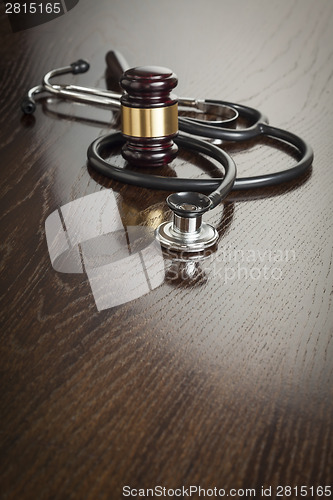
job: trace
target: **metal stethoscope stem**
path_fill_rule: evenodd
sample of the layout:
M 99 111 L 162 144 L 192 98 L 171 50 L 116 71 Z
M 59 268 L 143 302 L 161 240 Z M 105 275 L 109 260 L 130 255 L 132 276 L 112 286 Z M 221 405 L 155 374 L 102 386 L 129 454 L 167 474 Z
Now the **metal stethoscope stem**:
M 43 78 L 42 85 L 36 86 L 29 90 L 26 97 L 23 99 L 21 109 L 26 114 L 32 114 L 35 110 L 35 95 L 46 92 L 61 98 L 68 99 L 90 105 L 106 107 L 119 112 L 121 107 L 120 99 L 123 94 L 102 89 L 73 85 L 64 85 L 51 83 L 51 79 L 68 74 L 75 74 L 84 73 L 89 70 L 89 63 L 83 60 L 80 60 L 67 66 L 49 71 Z M 200 114 L 208 113 L 213 115 L 217 118 L 211 121 L 192 118 L 186 118 L 189 122 L 210 123 L 215 126 L 221 125 L 228 126 L 232 126 L 236 121 L 238 117 L 238 113 L 236 109 L 221 103 L 210 103 L 202 100 L 191 98 L 178 98 L 178 106 L 189 111 L 196 111 Z M 180 116 L 179 119 L 180 128 L 185 118 Z
M 49 71 L 43 78 L 42 85 L 36 86 L 32 88 L 28 91 L 27 96 L 23 99 L 21 109 L 26 114 L 32 114 L 35 110 L 35 95 L 43 93 L 48 93 L 65 99 L 69 99 L 88 104 L 103 106 L 118 110 L 120 109 L 120 94 L 111 92 L 107 90 L 71 85 L 64 85 L 56 84 L 49 82 L 52 78 L 68 74 L 76 74 L 83 73 L 89 70 L 89 65 L 86 61 L 80 60 L 76 63 Z

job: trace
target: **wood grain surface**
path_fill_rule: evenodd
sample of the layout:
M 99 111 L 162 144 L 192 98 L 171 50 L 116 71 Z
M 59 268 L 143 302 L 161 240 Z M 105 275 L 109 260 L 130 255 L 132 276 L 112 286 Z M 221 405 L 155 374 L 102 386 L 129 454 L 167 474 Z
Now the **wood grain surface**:
M 216 487 L 227 491 L 241 489 L 234 498 L 245 498 L 245 488 L 256 489 L 256 498 L 262 498 L 261 487 L 272 487 L 270 498 L 277 498 L 277 486 L 299 487 L 281 498 L 300 498 L 300 487 L 307 486 L 306 498 L 321 498 L 318 486 L 330 486 L 333 481 L 333 410 L 332 273 L 333 3 L 329 0 L 239 0 L 185 0 L 181 1 L 81 0 L 75 8 L 62 17 L 35 28 L 12 34 L 1 3 L 0 83 L 1 95 L 1 308 L 0 497 L 7 500 L 32 499 L 123 499 L 123 487 L 146 488 Z M 187 263 L 165 258 L 163 282 L 139 298 L 98 311 L 87 274 L 57 272 L 51 265 L 45 233 L 45 219 L 67 204 L 107 190 L 114 195 L 123 225 L 150 230 L 170 215 L 165 206 L 166 193 L 127 186 L 103 178 L 87 166 L 86 151 L 92 140 L 117 126 L 117 117 L 109 111 L 45 98 L 39 100 L 35 116 L 23 117 L 19 109 L 22 97 L 49 70 L 85 57 L 91 64 L 90 72 L 66 79 L 77 84 L 105 87 L 105 53 L 117 48 L 132 65 L 153 64 L 172 68 L 179 77 L 178 95 L 222 99 L 257 107 L 268 116 L 272 125 L 290 130 L 310 142 L 315 154 L 312 172 L 290 184 L 270 189 L 231 193 L 224 204 L 205 218 L 221 231 L 216 252 L 199 261 Z M 240 144 L 225 144 L 226 150 L 235 158 L 240 176 L 277 171 L 295 163 L 294 150 L 268 139 Z M 217 175 L 207 160 L 183 151 L 164 174 L 190 176 Z M 112 161 L 124 164 L 117 151 Z M 262 274 L 265 263 L 270 269 L 268 278 Z

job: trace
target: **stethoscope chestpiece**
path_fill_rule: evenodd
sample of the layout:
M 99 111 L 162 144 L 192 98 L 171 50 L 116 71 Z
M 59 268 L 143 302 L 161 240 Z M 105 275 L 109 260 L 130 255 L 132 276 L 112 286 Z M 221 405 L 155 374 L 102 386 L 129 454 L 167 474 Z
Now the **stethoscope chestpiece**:
M 214 245 L 218 238 L 218 233 L 216 229 L 207 223 L 202 222 L 202 215 L 211 208 L 212 204 L 211 199 L 203 194 L 192 192 L 175 193 L 169 196 L 166 201 L 169 207 L 173 212 L 173 221 L 163 223 L 156 229 L 155 236 L 161 246 L 167 249 L 184 252 L 200 252 Z

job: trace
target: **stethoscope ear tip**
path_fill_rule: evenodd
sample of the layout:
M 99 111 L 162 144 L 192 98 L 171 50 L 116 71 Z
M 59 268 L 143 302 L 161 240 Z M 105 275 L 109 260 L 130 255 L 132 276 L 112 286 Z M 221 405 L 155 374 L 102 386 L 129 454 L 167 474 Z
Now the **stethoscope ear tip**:
M 90 67 L 90 64 L 85 60 L 81 59 L 77 61 L 70 64 L 72 71 L 73 74 L 77 74 L 84 73 L 88 71 Z
M 36 105 L 35 101 L 31 98 L 30 97 L 26 97 L 22 100 L 21 105 L 21 109 L 23 113 L 28 115 L 34 113 L 36 109 Z

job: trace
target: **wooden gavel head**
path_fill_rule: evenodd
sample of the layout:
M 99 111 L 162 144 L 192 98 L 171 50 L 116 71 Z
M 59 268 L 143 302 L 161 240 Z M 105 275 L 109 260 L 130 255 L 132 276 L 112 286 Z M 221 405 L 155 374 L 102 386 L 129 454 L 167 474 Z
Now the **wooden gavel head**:
M 169 93 L 176 87 L 178 81 L 176 76 L 170 69 L 152 66 L 145 66 L 128 69 L 120 79 L 120 85 L 125 92 L 121 98 L 122 132 L 127 141 L 123 147 L 122 154 L 127 161 L 137 166 L 150 167 L 160 167 L 170 162 L 177 156 L 178 148 L 172 139 L 178 134 L 178 108 L 177 99 Z

